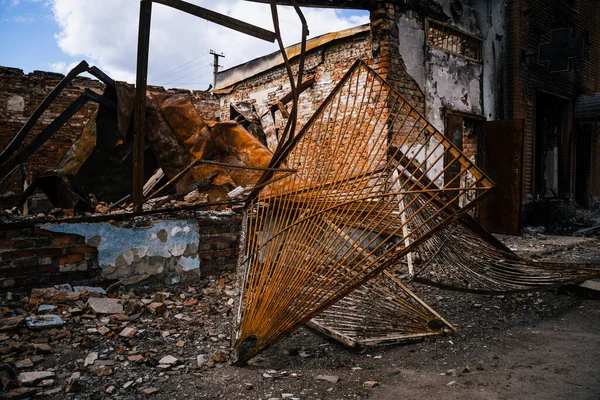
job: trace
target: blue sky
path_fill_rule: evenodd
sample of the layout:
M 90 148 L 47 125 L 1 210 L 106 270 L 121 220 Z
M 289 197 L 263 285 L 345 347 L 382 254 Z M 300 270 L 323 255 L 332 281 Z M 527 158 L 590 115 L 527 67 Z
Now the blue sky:
M 60 49 L 54 36 L 59 32 L 59 28 L 53 17 L 52 10 L 44 1 L 34 2 L 22 1 L 16 4 L 11 0 L 0 0 L 0 35 L 3 39 L 0 43 L 0 65 L 20 68 L 28 72 L 37 69 L 45 70 L 49 69 L 51 64 L 60 59 L 75 61 L 75 57 L 66 56 Z
M 65 73 L 74 64 L 84 59 L 102 69 L 116 79 L 132 81 L 135 71 L 135 53 L 138 0 L 0 0 L 0 65 L 19 68 L 27 72 L 34 70 L 49 70 Z M 154 5 L 149 77 L 164 77 L 163 81 L 151 82 L 158 84 L 197 88 L 204 88 L 211 79 L 210 75 L 212 58 L 207 54 L 211 48 L 226 54 L 222 61 L 226 68 L 276 50 L 276 46 L 256 40 L 196 18 L 184 15 L 160 5 Z M 337 10 L 305 9 L 312 36 L 357 25 L 368 21 L 368 12 L 352 10 Z M 212 0 L 187 0 L 192 2 L 270 29 L 272 25 L 268 16 L 268 6 L 239 0 L 216 1 Z M 280 16 L 286 45 L 297 42 L 300 38 L 296 15 L 289 7 L 280 7 Z M 168 75 L 174 68 L 176 73 Z

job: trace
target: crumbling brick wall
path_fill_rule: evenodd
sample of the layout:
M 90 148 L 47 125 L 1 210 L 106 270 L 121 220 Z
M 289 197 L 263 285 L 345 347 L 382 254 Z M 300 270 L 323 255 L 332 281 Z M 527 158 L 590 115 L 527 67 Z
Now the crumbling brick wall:
M 21 69 L 0 66 L 0 149 L 4 149 L 51 90 L 63 79 L 64 75 L 50 72 L 36 71 L 25 75 Z M 98 106 L 94 103 L 90 102 L 82 109 L 50 139 L 29 158 L 36 162 L 27 162 L 27 168 L 23 171 L 29 175 L 28 180 L 35 178 L 39 173 L 53 169 L 78 137 Z M 104 85 L 100 81 L 83 77 L 76 77 L 72 83 L 68 85 L 43 114 L 26 139 L 25 144 L 45 128 L 78 97 L 87 89 L 104 90 Z M 166 90 L 162 87 L 151 87 L 154 91 L 178 93 L 190 95 L 201 116 L 206 119 L 214 119 L 218 115 L 219 105 L 217 99 L 207 92 L 183 89 L 172 89 Z M 8 189 L 15 194 L 20 194 L 22 190 L 23 176 L 19 172 Z
M 108 267 L 100 265 L 100 256 L 97 243 L 86 243 L 86 238 L 82 235 L 50 231 L 48 223 L 20 222 L 14 225 L 6 224 L 0 226 L 0 289 L 18 288 L 35 286 L 40 287 L 67 282 L 73 284 L 104 281 L 103 272 Z M 199 271 L 201 275 L 219 274 L 224 271 L 234 271 L 237 265 L 242 218 L 240 214 L 228 212 L 212 213 L 197 212 L 193 218 L 197 221 L 198 244 L 186 250 L 186 255 L 199 258 Z M 176 217 L 165 214 L 152 216 L 131 218 L 127 217 L 112 223 L 117 227 L 129 229 L 145 229 L 151 222 L 176 221 L 187 217 L 179 215 Z M 166 261 L 156 258 L 148 260 L 148 270 L 161 268 Z M 125 265 L 117 265 L 115 269 L 127 272 L 129 267 Z M 187 279 L 194 279 L 198 274 L 188 274 Z M 65 219 L 61 224 L 74 224 Z M 168 273 L 165 267 L 164 279 Z M 136 275 L 144 271 L 136 270 Z M 113 277 L 119 274 L 112 272 Z M 127 279 L 128 274 L 121 277 Z
M 36 71 L 25 75 L 22 70 L 15 68 L 0 67 L 0 148 L 4 149 L 47 95 L 62 79 L 63 75 L 55 73 Z M 54 168 L 62 156 L 79 136 L 81 131 L 97 107 L 94 103 L 89 103 L 76 114 L 67 125 L 63 126 L 46 144 L 31 156 L 35 163 L 28 163 L 28 167 L 23 172 L 29 174 L 32 179 L 41 172 Z M 26 139 L 25 144 L 46 127 L 79 96 L 88 88 L 103 90 L 103 83 L 87 78 L 78 77 L 69 85 L 41 117 Z M 17 194 L 21 193 L 23 177 L 18 175 L 11 183 L 9 190 Z
M 356 60 L 361 59 L 383 77 L 414 107 L 423 114 L 424 110 L 424 96 L 418 85 L 407 72 L 397 47 L 398 35 L 394 28 L 396 17 L 396 9 L 392 5 L 382 6 L 371 12 L 372 25 L 370 30 L 359 32 L 351 36 L 331 41 L 306 53 L 304 82 L 315 77 L 315 83 L 307 89 L 300 97 L 298 116 L 300 128 L 310 118 Z M 271 130 L 271 121 L 267 113 L 269 107 L 290 91 L 285 65 L 281 64 L 235 83 L 232 87 L 221 88 L 218 92 L 221 99 L 221 118 L 228 118 L 231 102 L 246 101 L 255 102 L 259 112 L 264 118 L 265 130 Z M 297 57 L 291 60 L 292 70 L 296 73 L 299 60 Z M 278 122 L 283 121 L 277 112 Z M 236 67 L 243 71 L 245 66 Z M 291 110 L 291 102 L 286 109 Z
M 22 287 L 80 281 L 96 277 L 99 273 L 97 250 L 93 247 L 87 246 L 82 236 L 54 233 L 41 229 L 39 224 L 5 230 L 0 230 L 0 288 Z

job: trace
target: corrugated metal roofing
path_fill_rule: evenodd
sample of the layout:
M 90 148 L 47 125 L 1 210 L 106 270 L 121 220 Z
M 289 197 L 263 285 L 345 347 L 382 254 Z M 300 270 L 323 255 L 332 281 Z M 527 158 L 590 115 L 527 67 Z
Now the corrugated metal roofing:
M 283 64 L 283 58 L 280 52 L 278 51 L 228 69 L 218 73 L 216 87 L 212 94 L 223 94 L 228 87 L 274 67 Z M 351 37 L 370 30 L 370 24 L 366 24 L 340 31 L 329 33 L 307 40 L 306 47 L 307 52 L 322 46 L 333 41 Z M 301 44 L 298 43 L 286 48 L 286 52 L 289 59 L 292 59 L 300 54 Z
M 600 121 L 600 92 L 590 95 L 580 95 L 576 101 L 575 106 L 575 119 L 582 121 Z

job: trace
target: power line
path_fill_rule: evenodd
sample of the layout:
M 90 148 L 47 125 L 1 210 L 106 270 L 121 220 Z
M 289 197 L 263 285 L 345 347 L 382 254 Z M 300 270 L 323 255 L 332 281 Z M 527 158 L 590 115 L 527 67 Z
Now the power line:
M 181 79 L 193 74 L 197 72 L 203 68 L 207 68 L 206 67 L 211 65 L 208 64 L 204 65 L 203 65 L 198 68 L 195 69 L 188 73 L 171 80 L 165 83 L 161 83 L 163 86 L 171 84 Z M 211 72 L 210 71 L 206 73 L 206 74 Z
M 209 71 L 202 74 L 190 78 L 190 82 L 180 82 L 182 81 L 175 82 L 178 80 L 177 79 L 173 81 L 163 84 L 163 86 L 177 84 L 177 85 L 184 84 L 191 84 L 210 83 L 208 82 L 191 82 L 192 81 L 207 75 L 212 71 Z
M 154 81 L 162 80 L 167 77 L 177 72 L 191 68 L 194 65 L 183 68 L 182 67 L 206 57 L 210 55 L 210 53 L 207 53 L 178 66 L 173 69 L 163 73 L 158 76 L 150 78 Z M 198 64 L 193 64 L 196 65 Z

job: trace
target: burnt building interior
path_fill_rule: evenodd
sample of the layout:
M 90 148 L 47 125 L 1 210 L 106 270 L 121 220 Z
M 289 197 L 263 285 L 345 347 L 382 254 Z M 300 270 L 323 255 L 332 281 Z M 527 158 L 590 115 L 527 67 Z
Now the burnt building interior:
M 183 370 L 186 361 L 137 350 L 148 337 L 142 325 L 166 339 L 183 329 L 152 330 L 157 319 L 206 328 L 210 360 L 198 357 L 193 367 L 199 374 L 227 362 L 239 366 L 252 365 L 305 326 L 345 347 L 361 349 L 447 336 L 461 329 L 439 311 L 429 291 L 495 298 L 576 286 L 599 290 L 600 253 L 581 259 L 531 258 L 511 244 L 511 237 L 554 233 L 580 237 L 567 246 L 595 246 L 600 226 L 600 5 L 597 1 L 459 0 L 396 1 L 364 0 L 248 0 L 270 4 L 273 29 L 256 26 L 181 0 L 140 0 L 136 84 L 116 81 L 84 60 L 65 76 L 0 66 L 0 294 L 6 303 L 0 323 L 1 389 L 15 398 L 39 395 L 64 395 L 87 385 L 72 375 L 59 387 L 54 387 L 55 371 L 29 378 L 32 354 L 44 351 L 11 344 L 12 338 L 32 338 L 45 328 L 55 328 L 45 341 L 57 346 L 60 328 L 89 319 L 86 332 L 112 340 L 141 340 L 121 345 L 123 359 L 172 372 Z M 214 86 L 207 91 L 161 88 L 148 80 L 152 9 L 165 6 L 278 45 L 280 50 L 215 73 Z M 367 10 L 370 23 L 310 38 L 304 7 Z M 302 27 L 299 43 L 284 47 L 277 10 L 283 7 L 292 7 Z M 98 353 L 82 370 L 101 378 L 114 373 L 110 362 L 96 364 Z M 124 384 L 148 396 L 161 390 L 142 379 Z M 149 285 L 168 285 L 177 295 L 169 298 L 168 289 L 150 294 Z M 91 340 L 68 333 L 82 348 Z M 95 79 L 79 77 L 85 71 Z

